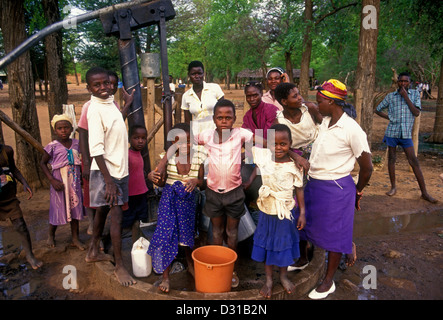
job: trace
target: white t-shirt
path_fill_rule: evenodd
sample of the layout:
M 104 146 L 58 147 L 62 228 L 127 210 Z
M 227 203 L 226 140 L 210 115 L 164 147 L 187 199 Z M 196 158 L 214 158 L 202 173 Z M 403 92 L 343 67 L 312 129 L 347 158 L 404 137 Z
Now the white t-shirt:
M 102 99 L 92 96 L 90 105 L 87 114 L 89 137 L 89 149 L 91 157 L 103 155 L 108 171 L 113 178 L 122 179 L 128 175 L 128 136 L 126 126 L 121 113 L 115 106 L 113 95 L 106 99 Z M 100 170 L 94 158 L 91 164 L 91 170 Z
M 324 117 L 322 123 L 319 128 L 319 133 L 317 138 L 313 144 L 310 159 L 310 167 L 308 175 L 314 179 L 325 180 L 334 180 L 342 178 L 349 175 L 354 168 L 356 158 L 360 157 L 363 152 L 371 153 L 367 140 L 366 134 L 354 119 L 344 113 L 334 126 L 328 127 L 332 117 Z
M 278 123 L 287 125 L 291 129 L 292 143 L 291 147 L 297 149 L 303 147 L 305 147 L 311 143 L 317 138 L 318 132 L 318 124 L 315 123 L 309 111 L 307 106 L 303 104 L 300 110 L 302 113 L 299 123 L 292 123 L 289 119 L 285 118 L 282 111 L 277 112 L 277 119 Z
M 205 131 L 215 129 L 215 125 L 213 121 L 213 110 L 215 105 L 220 98 L 224 96 L 224 94 L 219 84 L 203 82 L 203 89 L 201 95 L 201 101 L 192 88 L 183 93 L 181 109 L 189 111 L 192 115 L 192 126 L 191 126 L 193 135 L 196 135 Z

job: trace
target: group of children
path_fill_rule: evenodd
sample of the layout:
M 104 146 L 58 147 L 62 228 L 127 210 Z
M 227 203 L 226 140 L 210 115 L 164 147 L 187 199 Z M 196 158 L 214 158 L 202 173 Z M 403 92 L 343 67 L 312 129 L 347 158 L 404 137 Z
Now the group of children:
M 41 166 L 51 184 L 50 222 L 48 245 L 55 246 L 55 232 L 58 225 L 71 223 L 72 244 L 83 251 L 87 248 L 79 239 L 79 220 L 85 216 L 84 207 L 91 217 L 92 239 L 85 260 L 89 262 L 113 259 L 101 251 L 100 242 L 107 215 L 111 214 L 110 234 L 113 246 L 116 277 L 121 284 L 127 286 L 136 282 L 123 265 L 121 246 L 122 225 L 128 228 L 147 214 L 147 179 L 163 189 L 158 209 L 158 222 L 147 253 L 151 255 L 153 270 L 163 276 L 159 288 L 162 292 L 170 292 L 169 274 L 172 262 L 176 258 L 179 246 L 185 246 L 189 272 L 193 273 L 191 253 L 195 241 L 196 188 L 205 189 L 204 214 L 210 218 L 212 226 L 211 244 L 221 245 L 225 242 L 230 249 L 237 250 L 239 220 L 245 213 L 245 193 L 259 175 L 261 179 L 256 201 L 260 214 L 253 240 L 252 259 L 265 264 L 266 281 L 259 294 L 267 298 L 271 297 L 273 284 L 272 273 L 274 266 L 279 268 L 281 282 L 286 292 L 293 293 L 294 286 L 287 276 L 287 271 L 301 269 L 307 266 L 306 247 L 307 239 L 330 251 L 327 274 L 322 285 L 309 294 L 312 299 L 323 298 L 335 290 L 332 277 L 336 269 L 337 257 L 345 253 L 352 257 L 352 218 L 354 207 L 358 209 L 363 189 L 369 180 L 372 170 L 370 151 L 364 133 L 353 119 L 356 110 L 344 102 L 347 88 L 337 80 L 331 80 L 320 87 L 317 96 L 317 105 L 304 101 L 295 85 L 281 82 L 274 90 L 272 96 L 281 105 L 281 109 L 262 101 L 262 86 L 258 83 L 248 83 L 245 89 L 246 100 L 252 108 L 245 115 L 242 128 L 233 127 L 236 121 L 236 108 L 232 102 L 223 98 L 217 101 L 213 110 L 214 130 L 207 130 L 193 135 L 190 124 L 182 123 L 174 126 L 168 135 L 174 141 L 154 171 L 148 172 L 141 152 L 146 148 L 147 130 L 142 126 L 131 127 L 128 135 L 124 121 L 133 97 L 124 91 L 125 103 L 122 109 L 113 101 L 118 79 L 116 75 L 101 68 L 91 68 L 86 75 L 87 86 L 92 98 L 83 108 L 79 123 L 80 141 L 70 138 L 73 128 L 71 119 L 64 115 L 56 115 L 51 122 L 57 139 L 46 146 Z M 321 216 L 326 208 L 315 208 L 319 196 L 329 197 L 327 202 L 347 213 L 340 221 L 332 220 L 328 226 L 324 223 L 332 214 Z M 241 175 L 245 154 L 252 159 L 252 172 L 245 180 Z M 356 158 L 360 166 L 358 186 L 349 178 Z M 345 222 L 347 230 L 338 229 L 327 239 L 319 239 L 327 230 Z M 31 256 L 28 261 L 37 266 L 42 263 Z M 238 285 L 239 279 L 234 271 L 232 286 Z M 318 215 L 308 213 L 307 208 L 319 211 Z M 336 247 L 329 247 L 340 234 Z M 311 176 L 305 192 L 307 173 Z M 312 150 L 311 168 L 308 160 Z M 26 181 L 15 175 L 27 187 Z M 328 186 L 321 181 L 332 181 Z M 205 174 L 205 161 L 209 168 Z M 294 267 L 298 259 L 303 261 Z

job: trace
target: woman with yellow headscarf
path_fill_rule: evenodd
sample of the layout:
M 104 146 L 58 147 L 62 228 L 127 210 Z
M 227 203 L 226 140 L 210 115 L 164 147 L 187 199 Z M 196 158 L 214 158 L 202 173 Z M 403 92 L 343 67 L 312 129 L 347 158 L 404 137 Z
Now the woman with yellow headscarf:
M 316 98 L 319 110 L 323 117 L 317 138 L 313 144 L 308 175 L 308 181 L 305 189 L 306 217 L 307 222 L 305 230 L 309 241 L 328 252 L 327 271 L 321 284 L 308 295 L 313 299 L 323 299 L 336 290 L 333 278 L 343 253 L 347 256 L 347 265 L 352 265 L 355 261 L 355 247 L 352 242 L 354 209 L 360 209 L 360 200 L 362 196 L 362 191 L 368 182 L 372 173 L 372 164 L 371 153 L 365 133 L 354 119 L 356 113 L 352 105 L 346 103 L 347 91 L 345 85 L 337 80 L 331 79 L 318 88 L 318 92 Z M 354 167 L 356 160 L 360 167 L 357 186 L 350 174 Z

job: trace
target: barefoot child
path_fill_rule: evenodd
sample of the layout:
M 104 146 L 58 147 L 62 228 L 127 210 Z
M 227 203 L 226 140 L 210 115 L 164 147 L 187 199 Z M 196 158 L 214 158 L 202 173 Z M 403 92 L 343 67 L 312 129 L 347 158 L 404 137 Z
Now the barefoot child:
M 36 258 L 33 253 L 30 235 L 20 207 L 20 201 L 16 198 L 17 187 L 16 180 L 22 183 L 25 192 L 29 192 L 28 200 L 32 198 L 32 191 L 27 182 L 15 164 L 14 157 L 14 152 L 11 146 L 0 144 L 0 221 L 10 219 L 15 231 L 17 231 L 20 237 L 22 246 L 25 252 L 27 261 L 28 261 L 33 269 L 39 269 L 44 263 Z
M 213 120 L 217 129 L 205 131 L 196 136 L 196 140 L 199 145 L 204 145 L 209 160 L 207 180 L 206 197 L 206 201 L 203 209 L 203 213 L 210 218 L 212 225 L 212 241 L 214 245 L 222 245 L 225 233 L 227 237 L 227 246 L 236 252 L 238 239 L 238 229 L 240 218 L 246 213 L 244 204 L 245 196 L 242 184 L 241 171 L 241 166 L 242 162 L 241 158 L 242 148 L 244 144 L 248 152 L 253 140 L 253 133 L 247 129 L 241 128 L 232 128 L 236 120 L 235 109 L 235 105 L 229 100 L 222 99 L 218 101 L 214 107 L 214 113 Z M 232 287 L 238 286 L 239 279 L 234 271 Z
M 162 273 L 162 281 L 159 286 L 159 290 L 168 293 L 170 288 L 170 282 L 169 275 L 171 264 L 178 253 L 178 245 L 185 246 L 185 250 L 187 259 L 189 272 L 193 275 L 193 267 L 191 255 L 191 250 L 194 246 L 195 215 L 196 213 L 195 187 L 203 187 L 204 167 L 200 152 L 191 153 L 190 130 L 190 125 L 181 123 L 174 126 L 169 133 L 174 133 L 175 139 L 174 143 L 177 147 L 177 153 L 168 160 L 167 171 L 167 177 L 163 179 L 157 171 L 150 172 L 148 177 L 154 183 L 163 188 L 162 194 L 159 205 L 157 225 L 148 250 L 148 254 L 152 256 L 152 264 L 153 268 L 156 273 Z
M 129 136 L 130 147 L 128 153 L 129 167 L 129 208 L 123 212 L 122 223 L 122 229 L 127 229 L 132 228 L 132 239 L 133 243 L 138 239 L 140 234 L 139 223 L 140 220 L 145 220 L 148 218 L 147 211 L 148 211 L 147 196 L 148 188 L 146 184 L 145 177 L 144 161 L 141 152 L 146 145 L 147 137 L 147 131 L 144 126 L 136 125 L 130 128 Z
M 275 90 L 275 97 L 283 107 L 282 111 L 278 112 L 275 123 L 285 124 L 290 129 L 292 138 L 291 151 L 309 159 L 311 146 L 318 134 L 318 127 L 322 120 L 322 116 L 314 104 L 304 101 L 295 84 L 289 83 L 280 83 Z M 308 266 L 309 262 L 308 257 L 308 243 L 306 238 L 305 231 L 300 231 L 300 257 L 297 262 L 288 267 L 288 271 L 301 270 Z M 298 209 L 296 215 L 298 214 Z
M 71 118 L 63 114 L 54 116 L 51 123 L 57 138 L 45 147 L 45 153 L 42 158 L 40 164 L 43 172 L 51 183 L 50 192 L 49 227 L 48 246 L 52 248 L 55 247 L 55 233 L 58 225 L 63 225 L 67 223 L 71 225 L 72 245 L 81 250 L 85 250 L 85 245 L 79 240 L 79 220 L 83 220 L 84 212 L 81 185 L 81 163 L 79 155 L 79 140 L 69 138 L 73 130 Z M 52 172 L 48 169 L 48 162 L 51 166 Z
M 111 259 L 99 250 L 99 242 L 105 225 L 107 214 L 111 214 L 110 234 L 113 247 L 115 262 L 115 268 L 114 273 L 118 281 L 124 286 L 129 286 L 137 283 L 130 275 L 123 264 L 121 242 L 122 205 L 127 205 L 128 199 L 128 136 L 126 126 L 121 113 L 115 106 L 113 97 L 110 93 L 110 84 L 108 71 L 98 67 L 88 69 L 86 75 L 87 87 L 91 94 L 91 103 L 87 113 L 89 153 L 92 159 L 89 184 L 90 206 L 97 208 L 94 220 L 93 235 L 90 247 L 85 259 L 87 263 Z
M 287 267 L 300 256 L 298 231 L 304 228 L 306 222 L 303 189 L 303 173 L 299 171 L 288 153 L 291 145 L 291 131 L 286 125 L 275 124 L 270 129 L 269 135 L 274 135 L 275 144 L 268 144 L 268 149 L 252 148 L 254 162 L 259 168 L 263 183 L 260 189 L 257 204 L 260 210 L 259 220 L 254 236 L 254 243 L 252 253 L 252 260 L 265 263 L 266 282 L 260 291 L 261 296 L 271 299 L 273 283 L 273 266 L 278 267 L 280 272 L 280 280 L 288 295 L 295 290 L 294 284 L 287 278 Z M 295 225 L 294 219 L 295 201 L 293 196 L 294 188 L 300 213 Z M 256 169 L 249 180 L 253 181 Z
M 90 207 L 89 194 L 89 178 L 91 162 L 92 161 L 89 153 L 88 134 L 88 126 L 87 115 L 91 99 L 83 105 L 78 125 L 79 138 L 80 152 L 82 156 L 82 163 L 83 193 L 85 210 L 89 219 L 89 227 L 87 233 L 92 235 L 93 224 L 96 208 Z M 134 88 L 130 96 L 123 87 L 122 89 L 124 105 L 121 110 L 120 107 L 116 101 L 113 101 L 117 109 L 121 111 L 125 120 L 129 109 L 133 102 L 135 89 Z M 109 79 L 109 94 L 114 95 L 118 89 L 118 75 L 113 71 L 108 71 Z

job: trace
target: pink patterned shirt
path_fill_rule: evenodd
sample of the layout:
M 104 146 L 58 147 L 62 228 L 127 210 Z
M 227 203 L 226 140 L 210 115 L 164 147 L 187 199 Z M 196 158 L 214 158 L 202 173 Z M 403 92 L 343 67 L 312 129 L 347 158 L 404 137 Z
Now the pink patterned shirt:
M 216 130 L 208 130 L 201 133 L 196 136 L 197 143 L 204 146 L 207 152 L 209 162 L 208 165 L 207 186 L 212 190 L 219 193 L 226 193 L 242 185 L 241 170 L 241 159 L 242 147 L 244 143 L 252 143 L 253 133 L 247 129 L 239 128 L 233 128 L 228 139 L 222 143 L 214 142 L 214 137 L 215 135 L 218 139 Z

